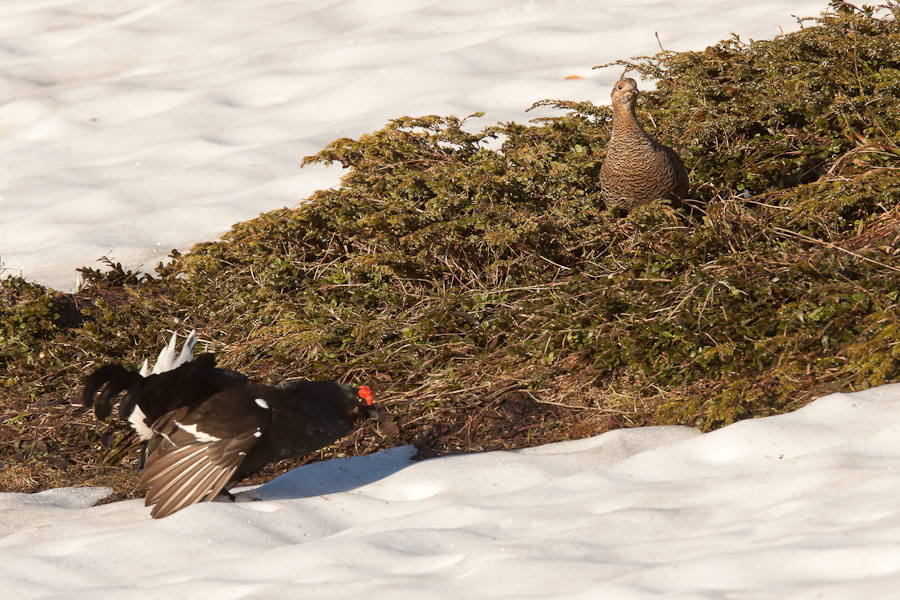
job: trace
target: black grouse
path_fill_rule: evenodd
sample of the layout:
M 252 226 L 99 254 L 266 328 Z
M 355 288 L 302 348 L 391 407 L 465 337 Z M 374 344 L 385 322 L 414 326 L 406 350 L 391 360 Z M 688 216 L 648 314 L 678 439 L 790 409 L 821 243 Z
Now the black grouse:
M 147 490 L 145 505 L 154 505 L 151 516 L 161 518 L 192 504 L 210 500 L 269 463 L 315 451 L 350 433 L 357 419 L 365 415 L 377 416 L 369 386 L 354 388 L 330 381 L 301 381 L 271 386 L 256 383 L 238 372 L 216 368 L 213 354 L 192 355 L 196 337 L 192 331 L 179 356 L 175 357 L 175 336 L 162 352 L 153 370 L 149 370 L 146 362 L 139 373 L 113 363 L 100 367 L 86 381 L 83 396 L 83 406 L 94 407 L 97 418 L 103 420 L 109 416 L 121 393 L 126 393 L 119 403 L 119 417 L 129 421 L 145 444 L 145 469 L 140 481 L 141 488 Z

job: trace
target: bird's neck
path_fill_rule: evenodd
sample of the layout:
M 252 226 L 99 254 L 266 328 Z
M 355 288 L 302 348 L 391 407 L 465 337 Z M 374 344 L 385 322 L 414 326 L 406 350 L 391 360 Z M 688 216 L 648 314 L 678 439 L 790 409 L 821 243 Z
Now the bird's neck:
M 637 119 L 633 107 L 625 107 L 614 105 L 614 111 L 612 129 L 612 137 L 628 136 L 631 137 L 637 136 L 646 138 L 646 134 Z

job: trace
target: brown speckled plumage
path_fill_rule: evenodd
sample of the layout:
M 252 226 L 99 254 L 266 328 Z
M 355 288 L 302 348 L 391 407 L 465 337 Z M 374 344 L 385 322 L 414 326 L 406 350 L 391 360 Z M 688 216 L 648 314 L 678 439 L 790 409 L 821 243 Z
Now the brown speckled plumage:
M 607 154 L 600 171 L 601 194 L 608 207 L 617 207 L 626 211 L 661 198 L 672 200 L 676 207 L 689 193 L 689 181 L 683 163 L 673 150 L 648 136 L 635 117 L 635 105 L 639 93 L 634 79 L 626 78 L 616 82 L 612 92 L 613 121 L 611 137 L 607 149 Z

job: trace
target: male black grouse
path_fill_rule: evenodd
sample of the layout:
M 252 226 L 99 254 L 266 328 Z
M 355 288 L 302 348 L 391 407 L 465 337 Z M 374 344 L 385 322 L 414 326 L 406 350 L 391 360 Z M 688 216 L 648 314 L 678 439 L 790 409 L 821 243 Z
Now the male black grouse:
M 350 433 L 357 419 L 365 414 L 371 417 L 377 416 L 371 389 L 367 386 L 356 388 L 329 381 L 298 381 L 276 386 L 259 385 L 238 372 L 216 368 L 213 354 L 201 354 L 194 358 L 192 352 L 197 336 L 192 332 L 177 358 L 175 335 L 161 354 L 152 372 L 145 363 L 139 373 L 116 364 L 101 366 L 86 381 L 83 396 L 84 407 L 94 406 L 97 419 L 108 418 L 121 392 L 126 392 L 119 404 L 119 417 L 128 420 L 145 443 L 146 468 L 140 480 L 141 488 L 148 490 L 145 505 L 154 505 L 151 516 L 161 518 L 192 504 L 212 499 L 234 484 L 270 463 L 315 451 Z

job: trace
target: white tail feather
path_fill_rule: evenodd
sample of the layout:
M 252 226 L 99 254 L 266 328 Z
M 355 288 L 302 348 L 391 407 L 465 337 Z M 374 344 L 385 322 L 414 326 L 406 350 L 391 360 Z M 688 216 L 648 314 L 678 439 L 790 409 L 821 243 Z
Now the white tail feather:
M 185 342 L 182 348 L 182 350 L 179 356 L 172 366 L 173 369 L 178 367 L 193 360 L 193 356 L 192 351 L 197 342 L 196 330 L 192 330 Z
M 192 351 L 197 342 L 196 330 L 192 330 L 182 347 L 180 355 L 176 358 L 177 340 L 177 333 L 173 333 L 172 337 L 169 342 L 160 352 L 154 367 L 148 371 L 148 363 L 146 359 L 139 373 L 144 377 L 147 377 L 152 374 L 157 374 L 173 370 L 182 365 L 193 360 L 193 355 Z

